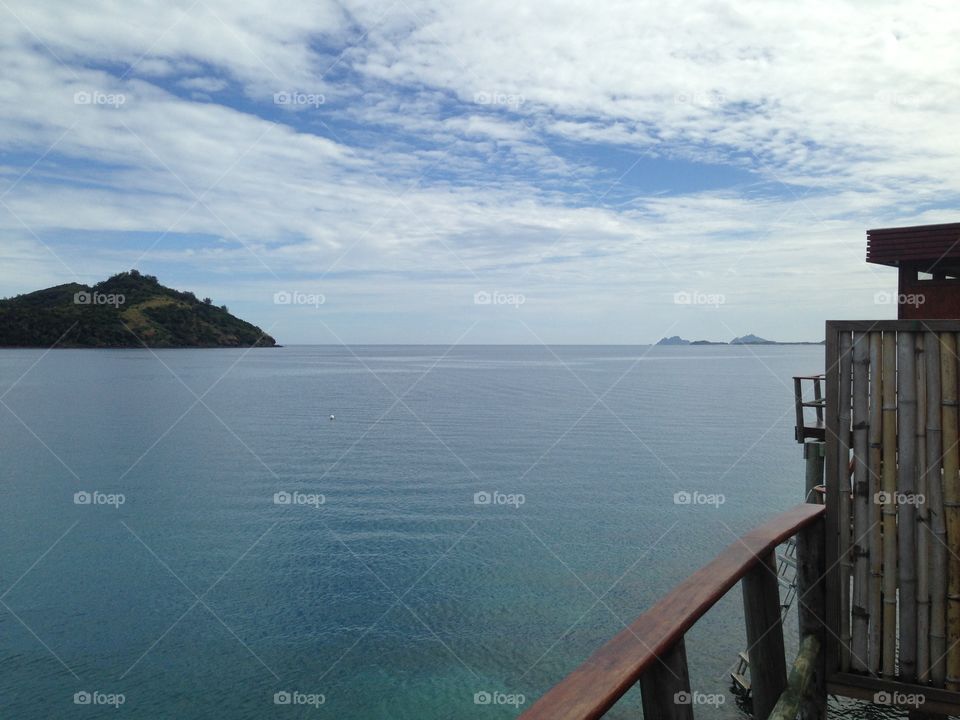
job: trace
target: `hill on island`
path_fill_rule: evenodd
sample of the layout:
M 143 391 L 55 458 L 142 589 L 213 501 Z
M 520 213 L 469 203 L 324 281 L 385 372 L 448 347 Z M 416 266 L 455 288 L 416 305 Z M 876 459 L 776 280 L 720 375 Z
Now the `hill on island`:
M 679 346 L 696 345 L 806 345 L 823 344 L 823 342 L 808 342 L 804 341 L 782 342 L 768 340 L 749 333 L 748 335 L 734 338 L 729 343 L 703 340 L 692 341 L 678 336 L 665 337 L 656 343 L 658 345 Z
M 209 298 L 200 300 L 191 292 L 178 291 L 160 284 L 156 278 L 131 269 L 92 286 L 70 283 L 0 300 L 0 346 L 21 347 L 141 347 L 163 348 L 180 347 L 225 347 L 276 346 L 276 341 L 256 326 L 230 314 L 226 306 L 216 307 Z

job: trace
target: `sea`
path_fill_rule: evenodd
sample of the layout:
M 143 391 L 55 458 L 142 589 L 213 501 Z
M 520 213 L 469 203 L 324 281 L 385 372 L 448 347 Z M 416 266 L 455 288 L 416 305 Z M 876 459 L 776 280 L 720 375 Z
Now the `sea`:
M 803 500 L 803 454 L 794 439 L 793 375 L 821 372 L 823 346 L 288 346 L 283 348 L 134 350 L 0 349 L 0 718 L 305 718 L 372 719 L 513 718 L 683 579 L 757 524 Z M 742 598 L 736 586 L 686 636 L 697 718 L 747 718 L 730 686 L 730 674 L 745 643 Z M 632 689 L 608 715 L 613 718 L 640 717 L 640 695 Z M 875 709 L 837 707 L 840 717 L 897 717 Z M 795 609 L 787 618 L 787 654 L 796 652 Z

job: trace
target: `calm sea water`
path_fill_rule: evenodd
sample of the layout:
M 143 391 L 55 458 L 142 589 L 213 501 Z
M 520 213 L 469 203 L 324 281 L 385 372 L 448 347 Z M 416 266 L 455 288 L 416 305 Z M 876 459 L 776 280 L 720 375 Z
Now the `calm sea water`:
M 230 718 L 514 718 L 521 694 L 529 703 L 694 569 L 761 520 L 802 500 L 803 462 L 794 441 L 791 376 L 822 369 L 821 347 L 370 347 L 233 350 L 3 350 L 0 361 L 0 716 L 14 718 Z M 686 640 L 695 690 L 724 702 L 698 709 L 698 717 L 739 717 L 727 674 L 744 642 L 741 599 L 735 589 L 695 627 Z M 631 692 L 611 717 L 636 717 L 640 698 Z M 677 492 L 716 496 L 704 504 L 675 504 Z M 97 694 L 90 706 L 75 704 L 75 692 Z M 120 694 L 120 708 L 95 705 Z

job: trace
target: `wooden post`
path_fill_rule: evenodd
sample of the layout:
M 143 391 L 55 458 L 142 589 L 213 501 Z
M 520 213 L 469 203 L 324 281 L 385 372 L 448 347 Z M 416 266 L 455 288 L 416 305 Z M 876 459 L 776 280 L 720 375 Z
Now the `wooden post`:
M 881 499 L 883 562 L 882 674 L 889 679 L 895 676 L 897 593 L 897 562 L 896 508 L 894 502 L 897 479 L 897 441 L 896 372 L 896 333 L 888 331 L 883 334 L 882 345 L 882 380 L 883 438 L 881 484 L 882 494 Z
M 911 501 L 897 504 L 899 599 L 899 679 L 909 682 L 916 680 L 917 635 L 916 630 L 916 519 L 915 506 Z M 916 438 L 917 414 L 914 333 L 900 332 L 897 339 L 898 437 L 899 441 L 898 490 L 905 498 L 913 498 L 916 486 Z
M 776 556 L 776 552 L 771 552 L 743 577 L 742 586 L 754 717 L 767 718 L 786 686 L 787 679 Z
M 942 444 L 944 448 L 943 459 L 943 503 L 948 547 L 960 548 L 960 451 L 957 446 L 958 438 L 957 343 L 954 333 L 945 332 L 940 335 L 941 349 Z M 960 558 L 955 551 L 948 554 L 948 566 L 946 640 L 948 651 L 946 662 L 946 688 L 952 690 L 960 690 Z
M 822 519 L 799 531 L 797 538 L 797 589 L 799 634 L 800 638 L 813 637 L 817 639 L 820 649 L 816 658 L 813 676 L 810 682 L 809 691 L 801 704 L 800 720 L 825 720 L 827 700 L 826 680 L 827 670 L 825 647 L 827 636 L 825 621 L 826 612 L 825 545 L 825 523 Z
M 682 637 L 673 647 L 660 657 L 660 661 L 651 666 L 640 678 L 643 714 L 644 720 L 693 720 L 693 708 L 691 699 L 689 675 L 684 641 Z
M 882 566 L 881 505 L 878 501 L 878 494 L 881 490 L 882 456 L 883 446 L 882 353 L 881 333 L 873 330 L 870 334 L 870 380 L 868 502 L 870 508 L 869 531 L 866 542 L 869 548 L 870 582 L 868 603 L 869 626 L 868 668 L 871 673 L 879 674 L 881 661 L 881 639 L 883 610 L 882 599 Z
M 803 454 L 805 461 L 805 502 L 815 504 L 820 503 L 820 497 L 816 490 L 817 486 L 822 486 L 824 481 L 824 442 L 806 442 L 803 446 Z
M 814 677 L 817 660 L 820 654 L 820 642 L 817 637 L 809 636 L 801 639 L 800 649 L 790 673 L 787 689 L 783 694 L 767 720 L 796 720 L 799 714 L 802 718 L 802 710 L 804 699 L 808 693 L 810 684 Z
M 862 672 L 867 670 L 869 614 L 869 586 L 870 580 L 869 549 L 870 521 L 872 514 L 868 480 L 869 346 L 869 334 L 855 331 L 853 338 L 853 537 L 851 552 L 854 571 L 853 576 L 851 665 L 853 669 Z

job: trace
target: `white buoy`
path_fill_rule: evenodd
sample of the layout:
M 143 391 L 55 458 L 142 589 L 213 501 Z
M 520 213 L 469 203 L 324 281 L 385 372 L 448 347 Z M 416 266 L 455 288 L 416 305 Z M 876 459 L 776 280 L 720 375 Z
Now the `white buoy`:
M 331 421 L 335 420 L 335 415 L 331 414 L 329 417 L 330 422 Z

